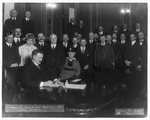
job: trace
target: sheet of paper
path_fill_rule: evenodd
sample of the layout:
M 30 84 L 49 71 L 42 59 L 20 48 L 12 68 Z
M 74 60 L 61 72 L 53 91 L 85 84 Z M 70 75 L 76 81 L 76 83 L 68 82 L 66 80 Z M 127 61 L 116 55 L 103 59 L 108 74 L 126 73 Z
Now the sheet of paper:
M 71 82 L 75 82 L 73 83 L 81 81 L 83 79 L 76 79 L 74 80 L 69 81 Z
M 74 89 L 85 89 L 86 85 L 87 84 L 65 84 L 67 85 L 63 86 L 63 88 Z

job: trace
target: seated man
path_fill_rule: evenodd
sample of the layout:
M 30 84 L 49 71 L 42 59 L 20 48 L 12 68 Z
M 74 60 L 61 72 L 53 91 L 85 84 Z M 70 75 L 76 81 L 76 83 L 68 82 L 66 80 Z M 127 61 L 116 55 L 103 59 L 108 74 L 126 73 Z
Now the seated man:
M 53 83 L 51 82 L 53 81 L 49 80 L 48 79 L 44 74 L 42 67 L 38 66 L 41 64 L 43 56 L 43 54 L 39 49 L 35 49 L 34 51 L 33 49 L 32 56 L 32 60 L 27 63 L 24 67 L 23 75 L 24 75 L 23 81 L 25 85 L 25 86 L 30 87 L 36 87 L 49 86 Z
M 73 48 L 69 48 L 68 55 L 69 57 L 66 58 L 66 61 L 62 69 L 61 75 L 60 76 L 60 80 L 71 79 L 75 79 L 79 77 L 81 70 L 80 65 L 78 60 L 76 60 L 75 56 L 74 58 L 75 54 L 75 49 Z

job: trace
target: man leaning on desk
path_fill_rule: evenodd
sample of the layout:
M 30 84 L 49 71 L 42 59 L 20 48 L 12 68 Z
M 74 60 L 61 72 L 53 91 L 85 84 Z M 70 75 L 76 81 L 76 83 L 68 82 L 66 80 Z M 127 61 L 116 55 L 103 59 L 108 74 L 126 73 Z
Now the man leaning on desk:
M 52 84 L 54 83 L 46 77 L 42 68 L 41 66 L 40 68 L 40 65 L 42 61 L 43 55 L 42 51 L 38 50 L 40 49 L 35 49 L 32 53 L 32 60 L 27 63 L 24 67 L 23 76 L 24 76 L 23 81 L 26 87 L 35 87 L 50 86 Z

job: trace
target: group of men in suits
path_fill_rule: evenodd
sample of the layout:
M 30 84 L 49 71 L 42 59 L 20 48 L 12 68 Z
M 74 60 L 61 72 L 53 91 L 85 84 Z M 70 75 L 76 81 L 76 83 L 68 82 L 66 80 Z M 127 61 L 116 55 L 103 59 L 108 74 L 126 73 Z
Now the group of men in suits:
M 68 26 L 68 34 L 64 34 L 62 37 L 62 41 L 58 41 L 57 34 L 51 34 L 49 38 L 49 42 L 46 42 L 46 38 L 43 33 L 39 33 L 35 43 L 35 39 L 31 39 L 34 47 L 34 51 L 30 57 L 32 59 L 27 63 L 25 64 L 27 72 L 25 74 L 31 74 L 32 69 L 36 74 L 33 73 L 35 78 L 33 79 L 39 79 L 35 85 L 31 84 L 31 86 L 36 86 L 43 85 L 45 81 L 51 84 L 49 80 L 53 80 L 56 78 L 60 77 L 61 71 L 66 59 L 69 48 L 74 48 L 75 52 L 76 52 L 75 57 L 79 62 L 81 69 L 81 78 L 89 78 L 89 75 L 96 70 L 106 69 L 110 69 L 116 67 L 114 66 L 121 67 L 133 67 L 139 69 L 146 67 L 147 53 L 147 46 L 144 34 L 141 30 L 139 22 L 136 25 L 136 30 L 132 32 L 128 29 L 126 23 L 123 24 L 123 29 L 119 31 L 117 26 L 114 26 L 111 33 L 106 33 L 101 25 L 95 33 L 91 32 L 89 34 L 88 39 L 85 39 L 84 28 L 83 22 L 81 19 L 80 24 L 78 30 L 75 25 L 75 20 L 76 19 L 72 18 Z M 5 40 L 3 48 L 3 63 L 4 67 L 15 67 L 19 66 L 20 61 L 19 50 L 20 46 L 24 46 L 26 42 L 21 36 L 27 33 L 34 33 L 34 22 L 30 19 L 31 15 L 30 11 L 26 11 L 25 15 L 26 17 L 21 21 L 17 16 L 17 11 L 15 10 L 10 11 L 11 18 L 5 21 L 4 29 L 5 35 Z M 31 78 L 27 75 L 27 79 L 31 80 Z M 32 67 L 37 69 L 35 71 Z M 8 32 L 12 30 L 14 32 Z M 43 74 L 41 75 L 36 75 L 37 74 Z
M 33 33 L 34 35 L 34 22 L 31 18 L 31 13 L 30 11 L 26 11 L 25 13 L 25 17 L 24 15 L 23 19 L 19 18 L 18 16 L 18 12 L 14 9 L 13 8 L 10 12 L 10 18 L 8 19 L 6 19 L 4 26 L 4 35 L 8 32 L 12 31 L 13 33 L 15 29 L 16 28 L 20 28 L 22 31 L 22 36 L 24 36 L 28 33 Z

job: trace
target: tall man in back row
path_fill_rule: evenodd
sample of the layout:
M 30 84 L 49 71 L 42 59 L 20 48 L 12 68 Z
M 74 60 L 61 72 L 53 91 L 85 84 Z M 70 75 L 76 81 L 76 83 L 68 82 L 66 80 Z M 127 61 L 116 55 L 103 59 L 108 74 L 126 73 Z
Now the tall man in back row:
M 57 36 L 55 34 L 51 34 L 53 35 L 50 35 L 50 41 L 51 43 L 47 49 L 46 51 L 45 49 L 46 53 L 46 57 L 45 61 L 46 59 L 45 63 L 46 67 L 45 65 L 46 74 L 48 78 L 53 80 L 54 79 L 59 77 L 60 75 L 61 70 L 63 65 L 64 65 L 65 59 L 65 54 L 61 45 L 57 43 Z

